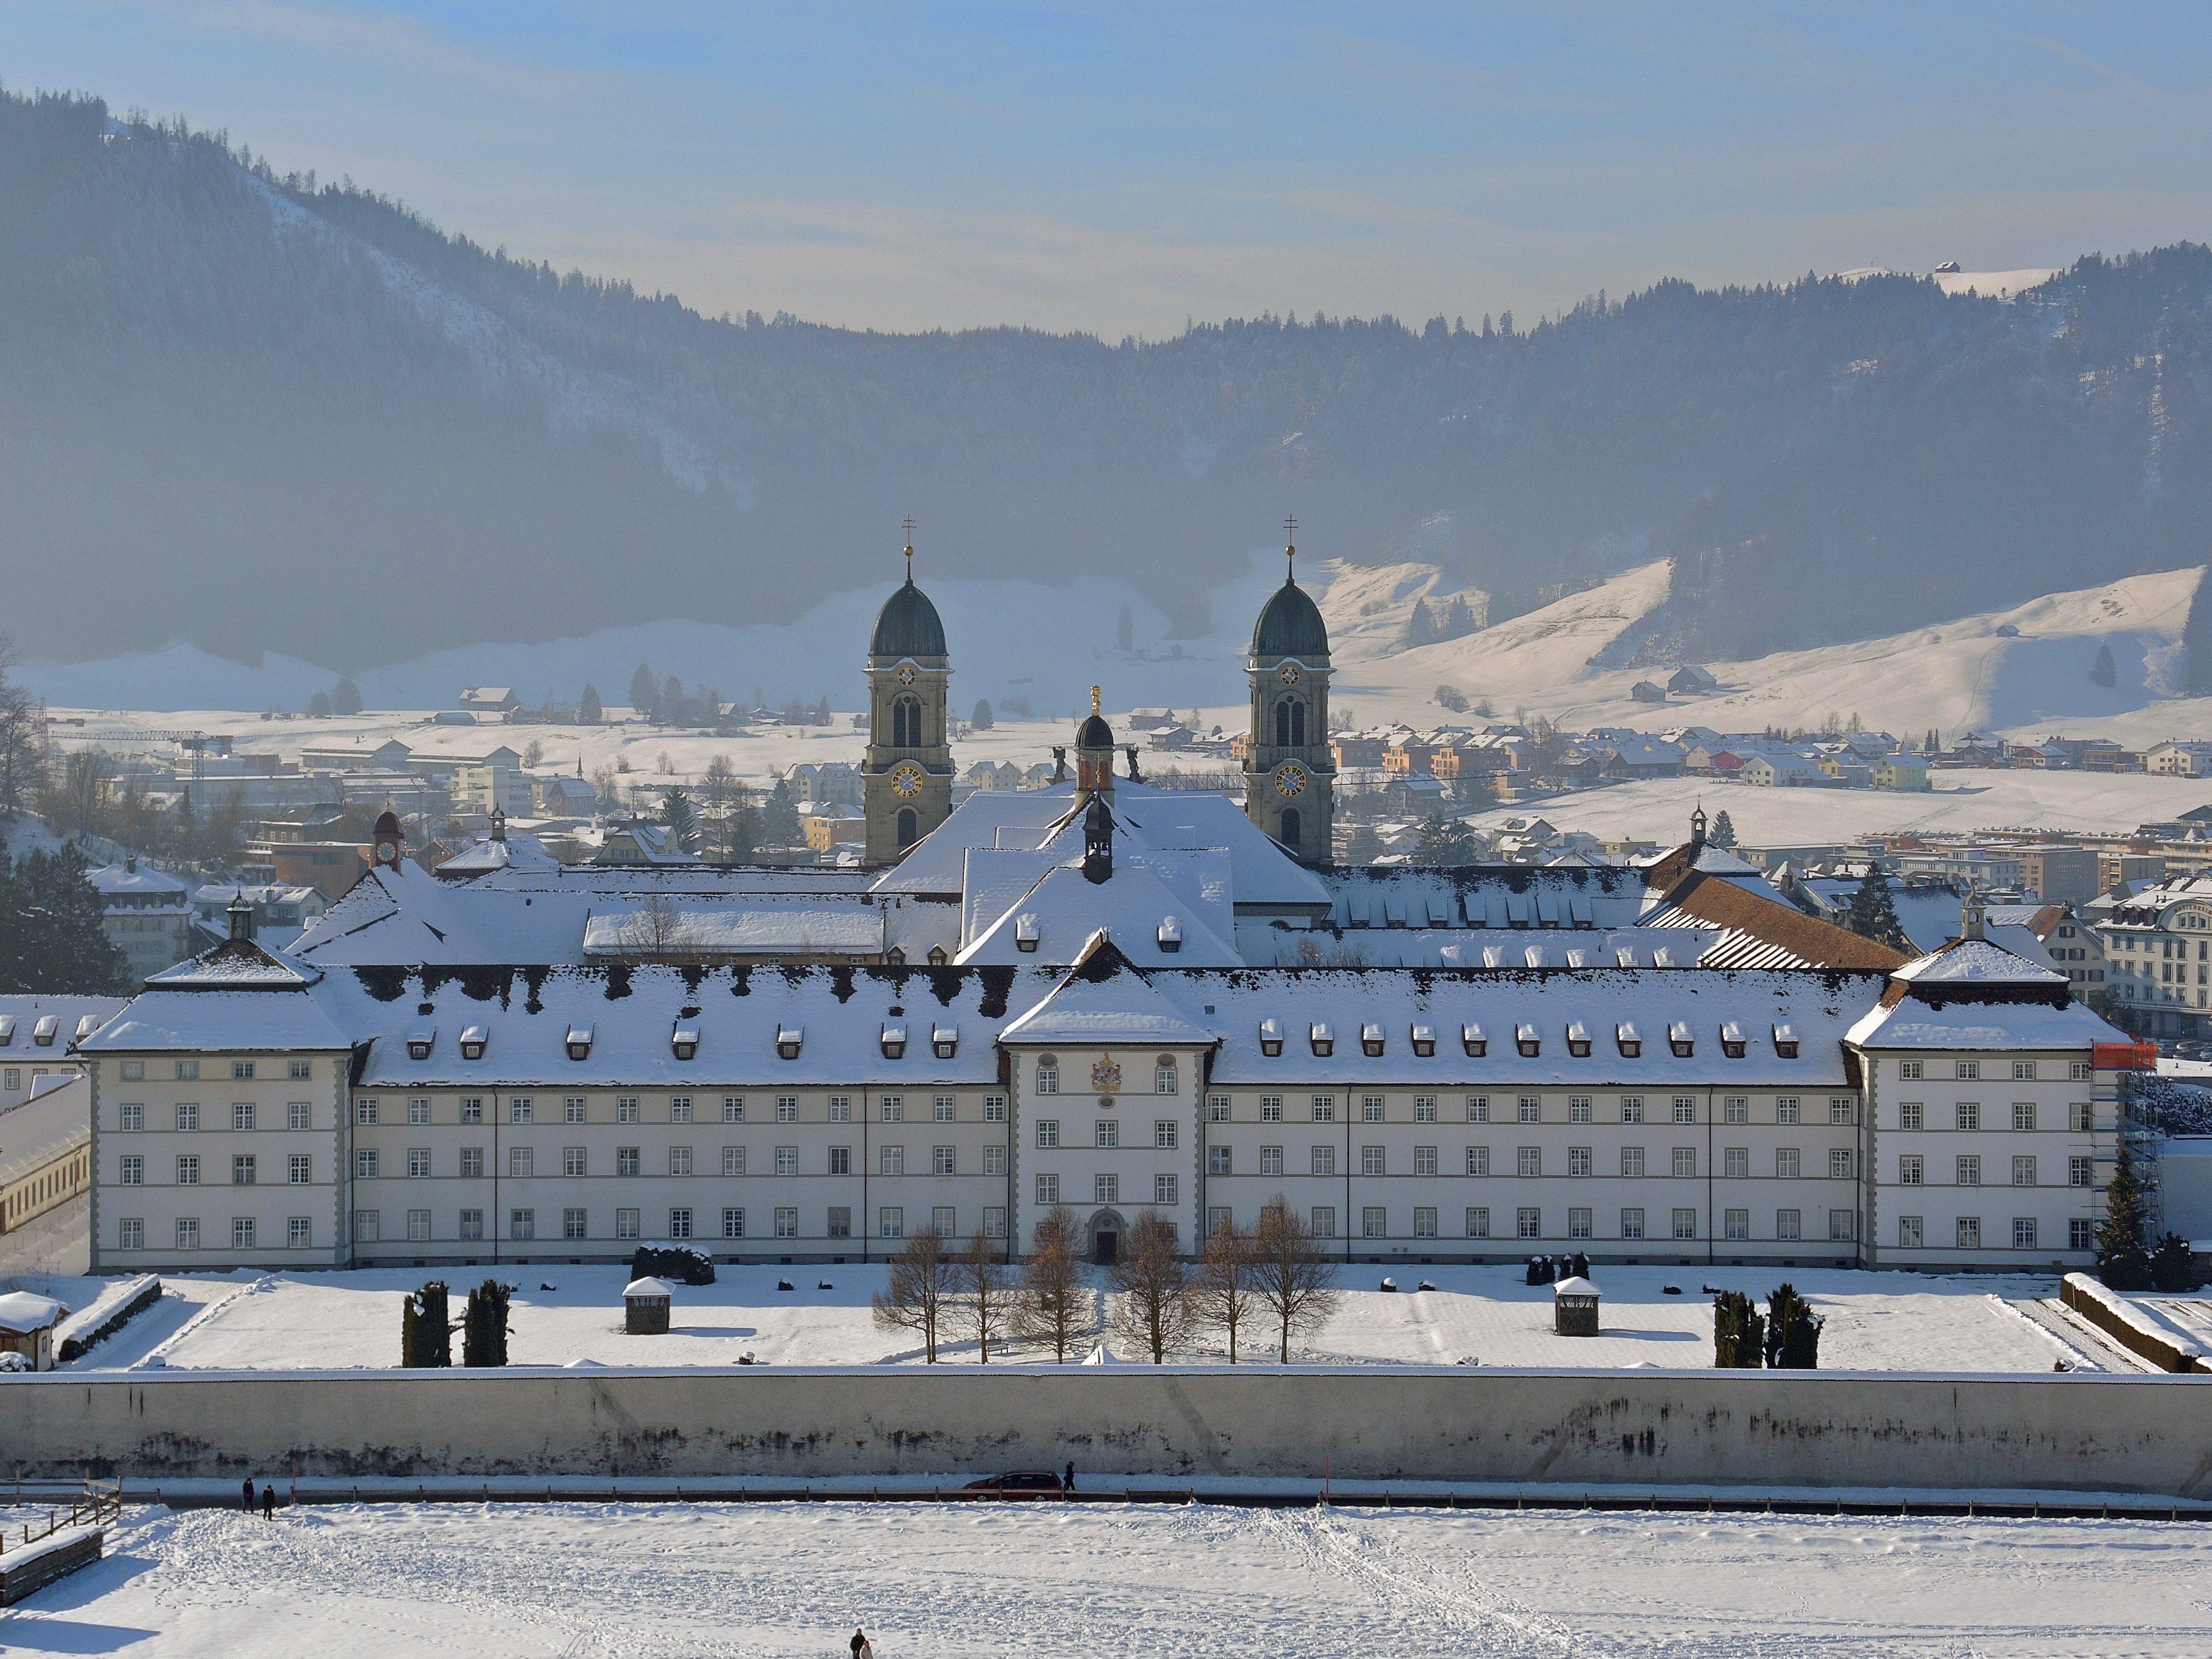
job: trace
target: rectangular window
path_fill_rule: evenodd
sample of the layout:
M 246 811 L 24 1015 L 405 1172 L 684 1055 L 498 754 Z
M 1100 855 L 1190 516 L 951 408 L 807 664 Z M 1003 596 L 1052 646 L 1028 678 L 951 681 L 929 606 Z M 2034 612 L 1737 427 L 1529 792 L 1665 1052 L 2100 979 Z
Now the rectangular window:
M 380 1108 L 378 1100 L 372 1097 L 358 1097 L 356 1103 L 356 1123 L 362 1125 L 374 1125 L 379 1121 Z
M 1621 1122 L 1626 1123 L 1641 1123 L 1644 1121 L 1644 1102 L 1641 1097 L 1628 1096 L 1622 1097 L 1620 1103 Z
M 1829 1226 L 1828 1237 L 1831 1242 L 1848 1242 L 1856 1237 L 1856 1212 L 1848 1208 L 1831 1208 L 1828 1212 Z
M 983 1208 L 983 1234 L 987 1240 L 1004 1240 L 1006 1236 L 1006 1211 L 1004 1206 L 988 1206 Z
M 1795 1179 L 1799 1177 L 1801 1171 L 1801 1150 L 1796 1148 L 1778 1148 L 1775 1153 L 1776 1166 L 1775 1172 L 1778 1178 Z
M 827 1111 L 829 1122 L 848 1123 L 853 1121 L 851 1097 L 843 1095 L 834 1095 L 828 1097 Z M 798 1109 L 795 1097 L 786 1097 L 778 1098 L 777 1121 L 781 1122 L 794 1122 L 798 1121 Z M 787 1103 L 788 1115 L 785 1115 Z
M 779 1240 L 796 1239 L 799 1232 L 798 1212 L 795 1207 L 786 1206 L 775 1208 L 774 1218 L 775 1234 Z
M 1592 1121 L 1592 1097 L 1586 1096 L 1570 1096 L 1569 1100 L 1569 1121 L 1573 1123 L 1588 1123 Z
M 1469 1206 L 1466 1212 L 1466 1229 L 1468 1237 L 1487 1239 L 1490 1236 L 1490 1212 L 1486 1206 Z
M 724 1176 L 744 1176 L 746 1172 L 746 1149 L 740 1146 L 725 1146 L 721 1151 L 721 1170 Z
M 2074 1103 L 2069 1105 L 2070 1127 L 2076 1133 L 2090 1133 L 2094 1131 L 2094 1106 L 2089 1103 Z
M 775 1110 L 777 1123 L 792 1123 L 799 1121 L 799 1103 L 796 1096 L 784 1095 L 776 1097 Z M 833 1121 L 849 1121 L 835 1117 L 835 1108 L 842 1101 L 849 1113 L 849 1097 L 832 1097 Z
M 582 1146 L 570 1146 L 563 1148 L 563 1176 L 571 1178 L 584 1177 L 587 1173 L 587 1160 L 586 1149 Z
M 2033 1155 L 2014 1155 L 2012 1159 L 2012 1184 L 2017 1187 L 2033 1187 L 2037 1185 L 2037 1160 Z
M 1059 1072 L 1056 1065 L 1047 1064 L 1041 1061 L 1036 1069 L 1036 1092 L 1040 1096 L 1050 1096 L 1058 1094 Z
M 1645 1237 L 1645 1212 L 1642 1207 L 1627 1207 L 1620 1212 L 1621 1237 L 1626 1241 L 1642 1241 Z
M 177 1080 L 198 1080 L 200 1075 L 199 1062 L 197 1059 L 181 1060 L 175 1061 L 175 1077 Z
M 1155 1176 L 1153 1201 L 1157 1206 L 1171 1206 L 1178 1203 L 1179 1179 L 1175 1174 L 1160 1174 Z
M 526 1146 L 509 1147 L 509 1178 L 531 1178 L 534 1172 L 534 1148 Z
M 240 1103 L 233 1105 L 233 1131 L 252 1131 L 255 1127 L 255 1108 L 252 1103 Z
M 1540 1237 L 1540 1212 L 1536 1207 L 1521 1207 L 1516 1210 L 1516 1235 L 1521 1239 L 1535 1239 Z
M 355 1236 L 357 1242 L 374 1243 L 380 1241 L 380 1211 L 357 1209 L 353 1212 Z
M 1694 1097 L 1677 1096 L 1673 1098 L 1673 1121 L 1678 1124 L 1692 1124 L 1698 1121 L 1697 1114 L 1698 1102 Z
M 1783 1209 L 1777 1212 L 1777 1239 L 1783 1241 L 1798 1241 L 1802 1236 L 1802 1212 L 1796 1209 Z
M 641 1152 L 637 1146 L 617 1147 L 617 1173 L 618 1176 L 628 1177 L 639 1176 L 641 1172 Z
M 674 1123 L 689 1123 L 693 1121 L 693 1098 L 689 1096 L 672 1096 L 670 1101 L 670 1122 Z
M 1723 1121 L 1729 1125 L 1748 1124 L 1749 1120 L 1749 1103 L 1747 1097 L 1729 1097 L 1723 1102 Z
M 1919 1131 L 1924 1127 L 1924 1105 L 1920 1103 L 1900 1103 L 1899 1109 L 1899 1126 L 1901 1130 Z
M 1433 1206 L 1416 1206 L 1413 1211 L 1413 1237 L 1418 1239 L 1434 1239 L 1437 1235 L 1437 1210 Z
M 1671 1173 L 1674 1179 L 1694 1179 L 1698 1171 L 1698 1156 L 1695 1147 L 1677 1146 L 1671 1149 Z
M 2037 1127 L 2037 1108 L 2035 1103 L 2014 1103 L 2012 1109 L 2014 1130 L 2017 1132 L 2033 1132 Z
M 1979 1080 L 1978 1060 L 1962 1059 L 1956 1062 L 1955 1076 L 1960 1080 Z
M 903 1146 L 886 1145 L 879 1147 L 879 1175 L 883 1176 L 902 1176 L 903 1173 Z
M 1832 1097 L 1830 1103 L 1830 1121 L 1832 1125 L 1848 1125 L 1856 1121 L 1856 1103 L 1850 1097 Z
M 693 1211 L 688 1207 L 673 1207 L 668 1212 L 668 1237 L 672 1239 L 688 1239 L 693 1236 Z
M 1362 1097 L 1362 1122 L 1378 1123 L 1385 1121 L 1385 1101 L 1382 1096 L 1370 1095 Z
M 143 1184 L 143 1157 L 137 1155 L 125 1155 L 119 1159 L 119 1184 L 135 1186 Z
M 1900 1249 L 1917 1249 L 1923 1248 L 1924 1218 L 1920 1216 L 1899 1216 L 1898 1224 L 1898 1244 Z
M 1310 1229 L 1316 1238 L 1334 1238 L 1337 1235 L 1336 1211 L 1334 1206 L 1315 1206 L 1310 1211 Z
M 1437 1097 L 1431 1096 L 1416 1096 L 1414 1102 L 1414 1120 L 1416 1123 L 1432 1124 L 1437 1121 Z
M 288 1247 L 296 1249 L 312 1248 L 312 1218 L 306 1216 L 295 1216 L 287 1218 Z
M 431 1150 L 428 1147 L 411 1147 L 407 1150 L 407 1174 L 410 1178 L 428 1178 L 431 1173 Z
M 879 1237 L 885 1239 L 899 1239 L 903 1237 L 903 1206 L 881 1206 L 879 1210 Z
M 1006 1148 L 999 1145 L 989 1145 L 982 1148 L 982 1172 L 984 1176 L 1003 1177 L 1006 1173 Z
M 1333 1145 L 1314 1146 L 1310 1150 L 1310 1174 L 1318 1176 L 1333 1176 L 1335 1172 L 1335 1149 Z
M 198 1249 L 199 1243 L 199 1223 L 196 1218 L 179 1218 L 175 1223 L 176 1248 L 180 1250 Z
M 629 1207 L 617 1207 L 616 1221 L 616 1236 L 618 1240 L 633 1240 L 641 1236 L 640 1209 Z M 477 1212 L 464 1212 L 465 1216 Z
M 1749 1239 L 1749 1211 L 1742 1208 L 1730 1208 L 1724 1211 L 1724 1238 L 1730 1242 L 1744 1242 Z
M 587 1212 L 586 1209 L 579 1207 L 568 1207 L 563 1209 L 562 1236 L 565 1240 L 582 1240 L 588 1237 Z M 423 1212 L 426 1220 L 426 1237 L 428 1212 Z
M 2069 1157 L 2068 1160 L 2068 1183 L 2069 1187 L 2086 1188 L 2093 1186 L 2093 1160 L 2087 1157 Z
M 949 1095 L 936 1095 L 933 1100 L 933 1121 L 939 1122 L 951 1122 L 956 1121 L 956 1097 Z
M 1898 1075 L 1900 1080 L 1918 1080 L 1923 1077 L 1923 1062 L 1917 1060 L 1906 1060 L 1899 1061 Z
M 516 1124 L 527 1124 L 534 1121 L 534 1101 L 532 1097 L 525 1096 L 510 1097 L 508 1106 L 508 1121 Z
M 1569 1238 L 1574 1240 L 1588 1240 L 1593 1237 L 1592 1210 L 1577 1207 L 1569 1210 Z
M 1284 1149 L 1279 1146 L 1262 1146 L 1260 1150 L 1260 1170 L 1262 1176 L 1280 1176 L 1284 1173 Z
M 1119 1203 L 1118 1175 L 1101 1173 L 1094 1176 L 1094 1202 L 1102 1205 Z
M 464 1209 L 459 1212 L 459 1238 L 465 1242 L 479 1242 L 484 1237 L 484 1216 L 482 1209 Z M 623 1237 L 635 1237 L 634 1232 Z
M 1978 1249 L 1981 1244 L 1981 1236 L 1979 1217 L 1959 1217 L 1955 1224 L 1955 1247 L 1961 1249 Z
M 295 1102 L 288 1104 L 288 1127 L 293 1132 L 305 1132 L 310 1129 L 312 1109 L 310 1103 Z
M 940 1176 L 950 1176 L 957 1174 L 955 1146 L 939 1146 L 933 1148 L 933 1174 Z
M 1036 1144 L 1039 1149 L 1054 1149 L 1060 1146 L 1060 1121 L 1054 1119 L 1038 1119 L 1036 1124 Z
M 1955 1158 L 1954 1175 L 1955 1184 L 1962 1187 L 1978 1186 L 1982 1179 L 1981 1158 L 1974 1155 L 1960 1155 Z
M 1905 1186 L 1922 1186 L 1925 1181 L 1924 1159 L 1921 1155 L 1908 1154 L 1900 1156 L 1899 1162 L 1899 1183 Z
M 142 1060 L 126 1060 L 120 1062 L 119 1079 L 125 1081 L 143 1081 L 145 1077 L 145 1062 Z M 20 1071 L 15 1068 L 9 1068 L 4 1079 L 5 1086 L 11 1089 L 20 1087 Z
M 1734 1179 L 1748 1178 L 1749 1149 L 1742 1147 L 1728 1147 L 1723 1149 L 1723 1175 L 1725 1178 Z
M 2090 1061 L 2075 1060 L 2069 1063 L 2069 1079 L 2075 1081 L 2090 1080 L 2093 1076 L 2093 1066 Z
M 564 1121 L 570 1124 L 581 1124 L 588 1121 L 586 1097 L 576 1096 L 565 1097 L 563 1103 Z
M 1474 1123 L 1486 1123 L 1490 1121 L 1490 1102 L 1486 1096 L 1470 1096 L 1467 1101 L 1468 1121 Z
M 617 1097 L 617 1121 L 628 1123 L 639 1121 L 641 1118 L 640 1097 L 634 1095 L 623 1095 Z
M 1279 1122 L 1284 1121 L 1284 1108 L 1282 1097 L 1261 1096 L 1261 1120 L 1264 1122 Z
M 1362 1236 L 1370 1238 L 1385 1238 L 1389 1237 L 1387 1211 L 1383 1206 L 1364 1206 L 1362 1212 Z
M 1673 1237 L 1679 1241 L 1694 1240 L 1698 1237 L 1697 1224 L 1697 1211 L 1693 1208 L 1677 1207 L 1673 1210 Z
M 460 1120 L 465 1125 L 483 1122 L 483 1103 L 481 1097 L 465 1097 L 460 1099 Z
M 1036 1178 L 1036 1201 L 1040 1207 L 1056 1206 L 1060 1201 L 1060 1177 L 1055 1174 L 1039 1174 Z
M 1367 1146 L 1361 1148 L 1361 1174 L 1364 1176 L 1382 1176 L 1385 1173 L 1385 1149 L 1379 1146 Z
M 1523 1096 L 1516 1098 L 1517 1121 L 1527 1123 L 1540 1121 L 1540 1097 Z
M 775 1147 L 775 1170 L 777 1176 L 791 1176 L 798 1174 L 799 1150 L 794 1145 Z
M 528 1242 L 535 1239 L 534 1208 L 517 1207 L 510 1209 L 509 1239 L 515 1242 Z
M 233 1060 L 232 1065 L 232 1074 L 234 1080 L 252 1080 L 255 1076 L 256 1061 L 249 1060 Z
M 1417 1146 L 1413 1150 L 1413 1169 L 1415 1176 L 1433 1176 L 1438 1173 L 1438 1149 L 1433 1146 Z
M 123 1132 L 132 1133 L 143 1131 L 144 1107 L 143 1103 L 125 1103 L 119 1107 L 119 1127 Z M 17 1085 L 11 1082 L 7 1086 L 12 1089 Z
M 743 1239 L 745 1236 L 745 1211 L 741 1207 L 725 1207 L 721 1212 L 721 1237 L 729 1239 Z
M 1005 1122 L 1007 1119 L 1007 1097 L 1002 1095 L 987 1095 L 984 1099 L 984 1120 L 988 1122 Z
M 1156 1120 L 1154 1145 L 1156 1149 L 1172 1150 L 1177 1146 L 1178 1126 L 1175 1119 Z
M 2013 1063 L 2013 1078 L 2016 1080 L 2034 1080 L 2037 1074 L 2037 1062 L 2032 1059 L 2015 1059 Z
M 1620 1174 L 1626 1178 L 1642 1178 L 1645 1173 L 1645 1149 L 1640 1146 L 1624 1146 L 1620 1151 Z
M 380 1151 L 375 1148 L 356 1149 L 356 1179 L 375 1179 L 379 1175 Z
M 669 1174 L 672 1176 L 689 1176 L 694 1173 L 694 1149 L 689 1146 L 672 1146 L 669 1150 Z
M 1800 1123 L 1802 1120 L 1800 1099 L 1795 1097 L 1778 1097 L 1776 1103 L 1776 1121 L 1778 1125 L 1793 1125 Z
M 1521 1146 L 1516 1150 L 1516 1170 L 1518 1176 L 1523 1178 L 1539 1177 L 1541 1174 L 1541 1148 L 1537 1146 Z
M 1227 1096 L 1212 1096 L 1208 1101 L 1208 1121 L 1215 1122 L 1226 1122 L 1231 1121 L 1231 1100 Z
M 879 1097 L 879 1121 L 887 1123 L 898 1123 L 903 1121 L 902 1095 L 886 1095 Z
M 1853 1174 L 1853 1154 L 1851 1150 L 1844 1148 L 1832 1148 L 1829 1152 L 1828 1165 L 1828 1176 L 1831 1180 L 1850 1180 Z
M 1311 1097 L 1312 1121 L 1318 1122 L 1329 1122 L 1334 1121 L 1334 1097 L 1331 1095 L 1317 1095 Z
M 2069 1220 L 2069 1250 L 2077 1252 L 2087 1251 L 2094 1248 L 2094 1223 L 2088 1218 L 2075 1218 Z
M 1211 1176 L 1225 1176 L 1231 1174 L 1231 1148 L 1225 1146 L 1210 1146 L 1207 1150 L 1207 1174 Z
M 182 1186 L 196 1185 L 199 1183 L 199 1158 L 195 1155 L 179 1155 L 176 1160 L 176 1184 Z
M 1960 1131 L 1978 1131 L 1979 1127 L 1979 1114 L 1978 1103 L 1959 1103 L 1956 1106 L 1956 1128 Z
M 1117 1121 L 1111 1119 L 1098 1119 L 1094 1123 L 1094 1145 L 1102 1148 L 1111 1148 L 1119 1146 L 1119 1126 Z
M 484 1152 L 482 1147 L 464 1147 L 460 1152 L 460 1174 L 463 1178 L 481 1179 L 484 1174 Z
M 1571 1146 L 1568 1150 L 1568 1175 L 1571 1177 L 1585 1177 L 1593 1174 L 1593 1150 L 1586 1146 Z
M 726 1095 L 722 1097 L 722 1120 L 726 1122 L 742 1122 L 745 1121 L 745 1104 L 744 1097 L 738 1095 Z

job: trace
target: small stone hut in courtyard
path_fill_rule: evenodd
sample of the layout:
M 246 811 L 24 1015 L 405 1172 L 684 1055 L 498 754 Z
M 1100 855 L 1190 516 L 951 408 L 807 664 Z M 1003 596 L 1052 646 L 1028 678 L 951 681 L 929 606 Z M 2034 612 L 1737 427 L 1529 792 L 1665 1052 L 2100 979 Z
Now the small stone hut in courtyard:
M 1559 1279 L 1554 1285 L 1554 1334 L 1570 1336 L 1597 1336 L 1600 1333 L 1599 1319 L 1600 1297 L 1599 1288 L 1588 1279 L 1577 1276 Z
M 632 1280 L 623 1290 L 626 1334 L 665 1334 L 670 1329 L 672 1290 L 666 1283 L 656 1278 L 646 1277 Z

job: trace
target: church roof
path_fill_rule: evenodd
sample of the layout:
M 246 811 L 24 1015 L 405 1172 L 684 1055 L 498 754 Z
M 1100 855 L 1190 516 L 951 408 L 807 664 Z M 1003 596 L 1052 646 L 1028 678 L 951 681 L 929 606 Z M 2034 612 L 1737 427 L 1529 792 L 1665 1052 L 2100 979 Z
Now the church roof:
M 878 616 L 870 645 L 870 657 L 881 659 L 945 658 L 947 651 L 942 621 L 933 602 L 914 584 L 910 574 L 902 586 L 894 590 Z
M 1253 656 L 1292 656 L 1306 658 L 1328 655 L 1329 647 L 1325 624 L 1313 599 L 1292 580 L 1289 580 L 1268 599 L 1255 623 L 1251 648 Z

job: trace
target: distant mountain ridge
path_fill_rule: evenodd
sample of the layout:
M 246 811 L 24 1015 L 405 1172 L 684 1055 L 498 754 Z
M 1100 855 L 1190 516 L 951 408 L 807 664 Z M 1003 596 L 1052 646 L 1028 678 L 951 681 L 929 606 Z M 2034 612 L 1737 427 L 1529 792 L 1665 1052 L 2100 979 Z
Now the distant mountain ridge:
M 97 100 L 0 95 L 0 564 L 9 629 L 35 657 L 86 659 L 182 641 L 250 663 L 267 650 L 355 672 L 485 641 L 532 642 L 671 617 L 736 625 L 785 620 L 892 570 L 898 520 L 917 516 L 927 572 L 976 580 L 1107 576 L 1152 598 L 1174 629 L 1218 628 L 1201 606 L 1295 511 L 1313 557 L 1437 564 L 1440 591 L 1481 590 L 1501 622 L 1576 584 L 1667 556 L 1675 562 L 1657 653 L 1734 659 L 1861 637 L 2205 559 L 2212 477 L 2211 252 L 2194 244 L 2075 266 L 2009 301 L 1946 295 L 1930 280 L 1883 276 L 1705 292 L 1676 281 L 1527 329 L 1263 317 L 1121 343 L 1011 329 L 895 337 L 752 316 L 718 322 L 659 296 L 489 252 L 362 190 L 277 176 L 204 134 L 114 121 Z

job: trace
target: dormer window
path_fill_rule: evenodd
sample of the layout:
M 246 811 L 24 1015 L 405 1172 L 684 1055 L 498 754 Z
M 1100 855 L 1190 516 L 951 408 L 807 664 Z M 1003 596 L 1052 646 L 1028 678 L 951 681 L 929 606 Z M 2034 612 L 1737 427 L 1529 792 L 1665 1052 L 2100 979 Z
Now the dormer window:
M 1582 1020 L 1571 1021 L 1567 1028 L 1567 1043 L 1570 1055 L 1577 1058 L 1589 1058 L 1592 1051 L 1592 1041 L 1588 1026 Z
M 1468 1023 L 1462 1025 L 1462 1041 L 1464 1052 L 1468 1056 L 1480 1058 L 1486 1055 L 1487 1041 L 1485 1029 L 1478 1024 Z
M 1686 1022 L 1677 1021 L 1670 1023 L 1668 1029 L 1668 1040 L 1671 1051 L 1675 1058 L 1692 1058 L 1694 1053 L 1694 1042 L 1691 1028 Z
M 436 1030 L 434 1026 L 419 1028 L 410 1032 L 406 1040 L 408 1055 L 410 1060 L 422 1060 L 429 1059 L 434 1046 Z
M 1261 1021 L 1259 1030 L 1260 1047 L 1264 1056 L 1279 1058 L 1283 1052 L 1285 1040 L 1279 1022 L 1273 1018 Z
M 1799 1054 L 1799 1040 L 1791 1024 L 1782 1023 L 1774 1025 L 1772 1029 L 1773 1045 L 1777 1056 L 1783 1059 L 1796 1059 Z
M 1163 953 L 1172 954 L 1179 952 L 1182 940 L 1182 933 L 1178 918 L 1171 915 L 1163 918 L 1157 929 L 1156 937 L 1158 948 Z
M 1333 1026 L 1324 1022 L 1314 1022 L 1310 1028 L 1310 1040 L 1312 1054 L 1317 1057 L 1331 1057 L 1334 1050 Z
M 908 1042 L 908 1029 L 903 1022 L 887 1022 L 881 1027 L 880 1043 L 882 1054 L 888 1059 L 899 1059 L 903 1057 Z
M 1025 913 L 1015 919 L 1014 939 L 1017 950 L 1024 953 L 1035 953 L 1039 947 L 1039 930 L 1036 918 L 1033 913 Z
M 1431 1057 L 1435 1054 L 1437 1039 L 1433 1025 L 1416 1022 L 1411 1028 L 1410 1038 L 1413 1052 L 1417 1057 Z
M 13 1044 L 17 1019 L 12 1015 L 0 1015 L 0 1047 L 9 1047 Z
M 943 945 L 936 945 L 931 947 L 927 954 L 927 962 L 933 967 L 940 967 L 945 965 L 949 960 L 949 956 Z
M 688 1061 L 693 1060 L 697 1054 L 700 1040 L 700 1033 L 696 1024 L 678 1024 L 672 1033 L 672 1047 L 674 1056 L 678 1060 Z
M 1638 1027 L 1632 1022 L 1619 1022 L 1616 1026 L 1616 1042 L 1621 1057 L 1633 1059 L 1640 1057 L 1643 1043 Z
M 1747 1035 L 1741 1024 L 1735 1019 L 1723 1022 L 1721 1029 L 1721 1041 L 1723 1057 L 1732 1059 L 1743 1059 L 1747 1052 Z
M 593 1042 L 595 1027 L 590 1023 L 571 1024 L 568 1030 L 565 1041 L 566 1054 L 571 1060 L 580 1062 L 588 1059 Z
M 1516 1025 L 1516 1038 L 1517 1052 L 1523 1057 L 1537 1057 L 1540 1052 L 1540 1039 L 1537 1026 L 1528 1023 L 1522 1023 Z
M 76 1024 L 74 1035 L 74 1041 L 81 1042 L 91 1036 L 99 1028 L 100 1021 L 96 1015 L 88 1014 L 81 1017 Z
M 50 1014 L 40 1018 L 34 1024 L 33 1036 L 34 1045 L 40 1047 L 50 1047 L 53 1045 L 58 1034 L 59 1024 L 58 1016 Z
M 1364 1023 L 1361 1029 L 1361 1043 L 1363 1054 L 1369 1057 L 1380 1057 L 1385 1053 L 1385 1041 L 1383 1029 L 1379 1024 Z
M 472 1024 L 465 1028 L 459 1040 L 463 1058 L 471 1061 L 483 1059 L 488 1042 L 488 1028 L 481 1024 Z
M 903 947 L 896 945 L 890 948 L 886 954 L 886 960 L 890 966 L 903 966 L 907 961 L 907 952 Z
M 804 1026 L 784 1026 L 780 1022 L 776 1037 L 776 1047 L 780 1058 L 787 1060 L 793 1060 L 799 1057 L 804 1038 Z
M 950 1026 L 937 1026 L 933 1028 L 932 1043 L 933 1056 L 941 1060 L 953 1059 L 956 1055 L 958 1040 L 957 1024 Z

